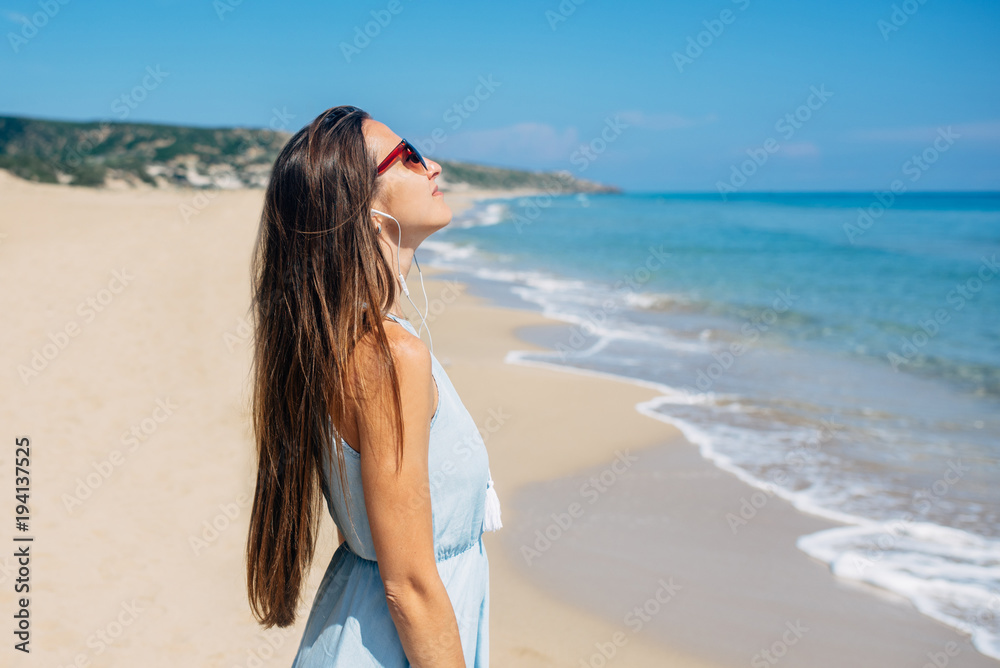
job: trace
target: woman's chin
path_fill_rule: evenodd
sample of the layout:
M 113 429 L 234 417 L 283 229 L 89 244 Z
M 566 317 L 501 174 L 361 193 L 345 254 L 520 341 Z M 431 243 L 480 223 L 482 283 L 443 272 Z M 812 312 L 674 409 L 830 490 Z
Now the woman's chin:
M 453 217 L 453 213 L 450 207 L 442 199 L 441 206 L 443 210 L 443 214 L 441 218 L 442 222 L 440 227 L 444 227 L 448 225 L 451 221 Z

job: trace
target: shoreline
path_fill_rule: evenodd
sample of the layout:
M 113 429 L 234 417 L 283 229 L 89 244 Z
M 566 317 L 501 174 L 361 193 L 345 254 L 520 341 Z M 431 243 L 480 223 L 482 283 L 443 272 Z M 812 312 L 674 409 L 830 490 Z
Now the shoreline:
M 563 395 L 571 398 L 548 411 L 557 425 L 590 417 L 571 431 L 535 421 L 531 426 L 542 433 L 532 439 L 522 432 L 507 434 L 502 428 L 487 442 L 497 487 L 505 512 L 503 529 L 485 538 L 493 563 L 499 547 L 503 554 L 502 579 L 512 575 L 583 610 L 627 610 L 655 596 L 663 580 L 695 594 L 677 596 L 675 609 L 665 604 L 640 636 L 630 633 L 625 612 L 615 620 L 607 611 L 602 617 L 615 627 L 573 651 L 578 663 L 590 659 L 618 633 L 624 634 L 613 658 L 618 665 L 662 665 L 630 662 L 629 643 L 639 638 L 679 654 L 668 661 L 697 661 L 711 665 L 745 665 L 782 638 L 786 623 L 800 622 L 811 631 L 804 642 L 782 660 L 783 665 L 817 667 L 851 665 L 923 665 L 927 655 L 953 648 L 950 666 L 993 666 L 997 662 L 981 654 L 956 630 L 919 613 L 908 600 L 875 587 L 836 578 L 827 566 L 796 548 L 798 537 L 845 525 L 797 510 L 790 502 L 774 494 L 758 510 L 746 529 L 734 535 L 723 518 L 762 490 L 715 466 L 675 427 L 640 411 L 644 403 L 662 394 L 648 383 L 588 370 L 499 362 L 522 382 L 508 381 L 518 388 L 533 387 L 532 397 Z M 640 563 L 597 545 L 627 545 L 627 532 L 606 536 L 599 528 L 582 534 L 570 550 L 560 536 L 540 561 L 526 567 L 521 553 L 538 541 L 538 531 L 551 530 L 576 502 L 583 505 L 578 487 L 613 464 L 618 450 L 626 450 L 670 474 L 656 502 L 675 508 L 659 541 L 632 537 L 632 546 L 641 549 L 646 543 L 662 545 L 663 567 L 654 577 L 655 560 Z M 567 325 L 534 312 L 491 305 L 486 298 L 470 296 L 478 304 L 463 307 L 465 320 L 477 317 L 476 333 L 492 332 L 497 309 L 510 315 L 506 324 L 513 348 L 498 347 L 493 357 L 506 359 L 512 349 L 541 349 L 516 338 L 520 327 Z M 476 416 L 490 411 L 475 383 L 499 384 L 503 371 L 488 374 L 481 362 L 467 377 L 446 366 L 470 411 Z M 425 279 L 430 299 L 448 286 L 432 277 L 449 273 L 430 266 Z M 547 444 L 545 454 L 532 459 L 532 472 L 522 471 L 518 465 L 539 441 Z M 603 588 L 597 578 L 602 569 L 587 570 L 587 560 L 592 565 L 603 563 L 617 575 Z M 619 574 L 631 568 L 646 573 L 644 586 Z M 555 448 L 562 431 L 570 431 L 578 436 Z M 568 568 L 577 578 L 573 579 L 553 584 Z M 589 575 L 587 593 L 577 583 L 583 575 Z M 630 607 L 620 591 L 633 591 Z M 458 347 L 462 343 L 450 341 L 439 349 Z M 627 472 L 622 486 L 636 482 Z
M 253 622 L 246 600 L 242 561 L 254 466 L 246 413 L 247 337 L 241 328 L 248 300 L 248 253 L 254 239 L 263 191 L 220 191 L 186 221 L 181 210 L 204 192 L 102 191 L 9 180 L 0 173 L 0 186 L 9 205 L 0 250 L 7 313 L 19 314 L 5 330 L 3 412 L 10 429 L 33 438 L 34 532 L 40 540 L 33 594 L 36 659 L 65 665 L 81 656 L 106 665 L 287 665 L 295 653 L 313 595 L 336 544 L 332 520 L 325 518 L 295 625 L 264 632 Z M 517 338 L 521 328 L 566 326 L 533 311 L 492 305 L 438 267 L 425 267 L 428 297 L 436 307 L 428 318 L 438 356 L 486 439 L 505 526 L 484 536 L 491 563 L 491 660 L 493 666 L 668 665 L 695 667 L 745 665 L 758 650 L 780 640 L 784 625 L 801 616 L 809 631 L 780 665 L 921 665 L 954 640 L 961 651 L 948 666 L 997 665 L 960 640 L 957 633 L 905 606 L 847 585 L 794 546 L 795 538 L 825 524 L 774 498 L 735 542 L 721 517 L 756 490 L 705 460 L 676 427 L 640 414 L 636 407 L 660 393 L 630 381 L 507 363 L 509 351 L 540 349 Z M 578 497 L 579 479 L 612 467 L 618 449 L 650 463 L 623 471 L 615 492 L 646 485 L 672 514 L 655 532 L 610 534 L 598 523 L 574 525 L 587 532 L 558 540 L 532 565 L 524 564 L 520 547 Z M 72 321 L 81 328 L 28 384 L 14 371 Z M 87 641 L 113 624 L 124 605 L 133 605 L 138 615 L 99 654 Z M 658 573 L 604 549 L 621 545 L 639 554 L 648 548 L 663 565 Z M 639 632 L 625 617 L 627 609 L 653 601 L 662 608 Z M 107 289 L 113 297 L 90 321 L 77 314 L 77 305 Z M 585 517 L 598 517 L 629 496 L 605 493 Z M 150 423 L 135 448 L 122 441 L 123 431 Z M 456 215 L 476 194 L 445 193 Z M 109 287 L 114 270 L 131 277 L 123 291 Z M 422 307 L 419 277 L 411 270 L 407 283 Z M 109 474 L 90 487 L 88 475 L 111 466 Z M 85 494 L 78 506 L 66 509 L 65 497 Z M 606 559 L 607 569 L 592 570 L 595 557 Z M 642 477 L 667 470 L 667 479 Z M 9 593 L 0 599 L 11 610 Z
M 601 372 L 517 359 L 516 350 L 541 349 L 520 339 L 517 347 L 506 352 L 505 359 L 510 364 L 559 371 L 572 376 L 602 379 L 612 383 L 627 383 L 638 389 L 652 392 L 649 399 L 633 402 L 632 411 L 670 429 L 671 437 L 647 447 L 661 450 L 671 465 L 683 469 L 687 479 L 717 480 L 718 494 L 703 495 L 703 505 L 716 511 L 705 515 L 699 542 L 714 542 L 738 553 L 744 540 L 735 541 L 722 519 L 727 513 L 740 513 L 739 500 L 763 498 L 767 507 L 754 510 L 753 525 L 768 523 L 772 534 L 781 534 L 786 549 L 780 554 L 796 577 L 804 590 L 784 597 L 782 604 L 791 613 L 796 609 L 811 610 L 831 632 L 826 639 L 813 632 L 810 644 L 826 644 L 824 649 L 801 657 L 802 665 L 822 666 L 825 653 L 832 652 L 839 660 L 828 665 L 843 665 L 844 649 L 840 635 L 870 635 L 871 643 L 854 661 L 869 663 L 917 662 L 941 648 L 952 647 L 963 656 L 948 656 L 953 665 L 996 665 L 995 660 L 975 650 L 968 635 L 917 611 L 913 603 L 900 595 L 863 583 L 837 578 L 824 562 L 813 558 L 797 547 L 798 538 L 826 530 L 849 526 L 840 520 L 798 509 L 789 499 L 754 485 L 736 473 L 723 468 L 704 456 L 700 446 L 686 437 L 679 428 L 646 407 L 662 394 L 662 385 Z M 698 626 L 677 634 L 676 627 L 685 627 L 685 617 L 679 613 L 663 637 L 669 638 L 672 647 L 688 650 L 694 655 L 725 664 L 732 662 L 742 663 L 754 658 L 753 653 L 709 652 L 710 645 L 686 644 L 684 635 L 697 635 Z M 748 621 L 759 615 L 755 605 L 763 598 L 775 600 L 764 587 L 744 599 L 742 614 L 729 614 L 732 628 L 721 634 L 733 641 L 742 632 L 746 647 L 754 647 Z M 744 553 L 752 553 L 757 566 L 744 569 L 754 572 L 771 570 L 769 546 L 759 544 Z M 687 577 L 693 582 L 720 581 L 724 572 L 706 578 L 700 572 L 705 562 L 701 560 L 688 560 Z M 816 613 L 813 599 L 826 597 L 833 606 L 854 608 L 850 615 Z M 564 582 L 560 595 L 585 607 L 587 599 Z M 557 576 L 560 569 L 553 569 L 548 578 L 535 578 L 535 585 L 555 591 L 550 579 Z M 674 501 L 696 508 L 700 505 L 692 502 L 693 493 L 674 495 Z M 524 309 L 546 320 L 548 326 L 569 328 L 570 324 Z M 595 610 L 614 594 L 606 591 L 604 599 L 591 600 L 589 608 Z M 570 507 L 572 499 L 553 504 L 557 512 Z M 508 558 L 513 556 L 517 541 L 507 541 Z M 703 624 L 720 622 L 714 615 L 706 615 Z M 710 522 L 722 525 L 727 531 L 712 531 Z M 476 297 L 494 308 L 504 308 L 490 302 L 488 297 Z M 731 499 L 728 508 L 717 501 L 720 496 Z M 522 531 L 522 550 L 531 531 Z M 773 584 L 777 591 L 784 582 L 778 578 Z M 767 628 L 758 629 L 763 644 Z M 431 267 L 440 274 L 448 275 L 448 270 Z M 736 577 L 731 585 L 738 590 L 741 584 Z M 606 467 L 614 455 L 606 451 Z M 771 542 L 777 537 L 771 534 L 765 542 Z M 539 525 L 531 526 L 538 537 Z

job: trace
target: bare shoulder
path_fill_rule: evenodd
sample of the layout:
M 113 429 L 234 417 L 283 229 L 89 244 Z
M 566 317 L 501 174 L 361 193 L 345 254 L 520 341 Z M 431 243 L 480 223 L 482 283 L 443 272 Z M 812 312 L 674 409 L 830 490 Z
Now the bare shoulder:
M 356 423 L 361 434 L 373 437 L 379 432 L 384 433 L 386 422 L 392 420 L 392 380 L 384 353 L 379 350 L 374 333 L 370 333 L 358 343 L 349 365 L 348 393 L 356 409 Z M 385 332 L 398 383 L 401 403 L 404 408 L 403 421 L 429 422 L 435 395 L 431 354 L 425 343 L 395 321 L 385 321 Z
M 406 373 L 410 378 L 416 377 L 418 381 L 425 371 L 428 383 L 431 377 L 431 353 L 424 342 L 395 321 L 386 320 L 384 326 L 390 352 L 398 374 Z M 374 333 L 370 332 L 358 342 L 350 361 L 350 369 L 355 388 L 362 378 L 367 381 L 377 381 L 383 374 L 385 361 L 384 356 L 377 348 L 377 341 Z
M 386 321 L 385 326 L 386 334 L 393 352 L 394 359 L 398 359 L 404 363 L 425 362 L 430 369 L 431 354 L 426 344 L 419 338 L 395 321 Z

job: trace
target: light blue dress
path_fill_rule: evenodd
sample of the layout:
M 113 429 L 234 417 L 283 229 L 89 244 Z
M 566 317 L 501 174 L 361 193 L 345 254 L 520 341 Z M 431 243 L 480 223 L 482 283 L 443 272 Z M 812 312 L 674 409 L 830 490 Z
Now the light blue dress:
M 487 668 L 489 660 L 489 564 L 482 538 L 484 527 L 484 503 L 489 477 L 489 463 L 485 444 L 474 421 L 460 399 L 445 370 L 432 354 L 432 374 L 438 389 L 438 406 L 431 420 L 428 463 L 435 556 L 439 573 L 455 610 L 467 668 Z M 389 612 L 367 518 L 360 473 L 360 455 L 342 440 L 354 530 L 349 522 L 337 471 L 336 455 L 324 468 L 323 489 L 331 515 L 346 539 L 333 555 L 318 588 L 292 668 L 326 668 L 405 667 L 410 665 Z M 415 335 L 412 323 L 387 314 Z

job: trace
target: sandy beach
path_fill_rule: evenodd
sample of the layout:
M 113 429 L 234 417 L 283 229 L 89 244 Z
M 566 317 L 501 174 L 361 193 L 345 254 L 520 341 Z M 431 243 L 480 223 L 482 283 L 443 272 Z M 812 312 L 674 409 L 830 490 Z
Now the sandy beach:
M 336 546 L 333 523 L 327 515 L 299 618 L 291 628 L 261 631 L 248 611 L 243 555 L 253 476 L 253 443 L 246 414 L 249 364 L 249 263 L 263 191 L 97 190 L 29 183 L 0 170 L 0 274 L 4 287 L 0 411 L 8 448 L 2 458 L 6 516 L 13 518 L 14 438 L 30 437 L 30 537 L 30 656 L 5 647 L 3 666 L 286 666 L 292 661 L 319 580 Z M 636 405 L 658 396 L 656 390 L 616 378 L 504 362 L 508 351 L 533 348 L 517 336 L 521 328 L 565 326 L 532 311 L 496 307 L 438 269 L 423 266 L 435 351 L 485 436 L 505 527 L 484 537 L 491 564 L 491 665 L 501 668 L 606 666 L 996 666 L 959 633 L 922 615 L 906 601 L 846 584 L 794 546 L 797 536 L 837 525 L 801 513 L 779 498 L 770 498 L 735 535 L 724 518 L 757 490 L 708 463 L 675 427 L 638 413 Z M 543 548 L 536 537 L 579 501 L 578 478 L 614 471 L 614 483 L 587 512 L 621 501 L 638 485 L 670 511 L 670 522 L 636 533 L 597 537 L 586 547 L 575 524 Z M 18 576 L 11 529 L 0 559 L 0 603 L 10 630 L 17 603 L 12 584 Z M 601 550 L 603 540 L 647 550 L 633 562 Z M 456 213 L 489 193 L 470 191 L 445 195 Z M 407 277 L 412 298 L 424 307 L 416 269 Z M 646 461 L 672 473 L 660 480 L 644 475 Z M 417 325 L 420 321 L 407 302 L 403 309 Z M 529 563 L 525 547 L 542 553 Z

